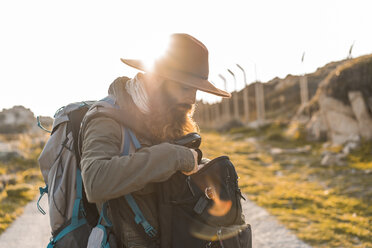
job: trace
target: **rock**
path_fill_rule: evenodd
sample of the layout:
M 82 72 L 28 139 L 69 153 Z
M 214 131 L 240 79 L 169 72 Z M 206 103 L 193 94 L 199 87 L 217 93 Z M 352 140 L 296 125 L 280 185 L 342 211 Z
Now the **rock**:
M 283 176 L 283 172 L 281 171 L 276 171 L 275 174 L 276 176 L 281 177 Z
M 16 175 L 12 174 L 13 175 L 4 174 L 6 175 L 0 175 L 0 184 L 1 184 L 5 187 L 7 185 L 12 185 L 16 184 Z
M 343 160 L 346 156 L 344 154 L 340 154 L 326 153 L 322 159 L 321 161 L 321 165 L 324 166 L 334 165 L 341 166 L 345 166 L 346 164 L 347 163 Z
M 321 94 L 318 99 L 319 106 L 319 110 L 314 113 L 309 121 L 306 126 L 306 134 L 308 140 L 316 141 L 323 141 L 328 139 L 334 144 L 343 144 L 349 141 L 359 140 L 359 126 L 358 122 L 355 118 L 353 110 L 350 106 L 346 105 L 341 101 L 335 99 L 324 94 Z
M 323 116 L 320 111 L 317 111 L 311 118 L 309 122 L 307 123 L 306 127 L 307 135 L 307 139 L 311 141 L 323 141 L 327 140 L 327 133 L 328 131 L 326 123 Z
M 256 144 L 257 142 L 257 138 L 255 137 L 247 137 L 249 138 L 245 138 L 244 141 L 245 142 Z
M 271 124 L 271 122 L 267 120 L 263 120 L 259 121 L 260 120 L 254 120 L 256 121 L 251 121 L 247 126 L 250 128 L 257 129 Z
M 283 149 L 279 148 L 271 148 L 270 150 L 270 154 L 273 155 L 278 155 L 283 153 Z
M 347 155 L 353 150 L 359 146 L 359 143 L 357 142 L 347 142 L 349 143 L 345 144 L 343 149 L 342 152 Z
M 354 119 L 348 115 L 346 115 L 340 112 L 332 111 L 325 112 L 325 117 L 328 128 L 330 135 L 331 140 L 333 144 L 343 144 L 348 141 L 352 141 L 359 140 L 359 129 L 358 122 Z
M 292 153 L 305 153 L 310 152 L 312 147 L 310 146 L 312 145 L 305 145 L 305 146 L 293 149 L 292 148 Z
M 318 101 L 319 101 L 320 110 L 325 112 L 326 113 L 329 111 L 333 111 L 346 116 L 353 117 L 354 115 L 352 108 L 349 106 L 344 104 L 343 102 L 331 97 L 327 96 L 323 94 L 323 95 L 320 96 Z
M 368 140 L 372 139 L 372 119 L 369 113 L 368 108 L 364 100 L 362 93 L 359 91 L 352 91 L 348 92 L 348 97 L 351 104 L 352 109 L 356 118 L 358 122 L 359 130 L 359 134 L 364 138 Z
M 287 149 L 275 148 L 271 148 L 270 150 L 270 154 L 273 155 L 279 155 L 284 153 L 289 154 L 293 154 L 306 153 L 310 151 L 311 150 L 311 146 L 309 145 L 307 145 L 305 146 L 292 149 Z
M 230 130 L 234 128 L 239 128 L 244 126 L 244 124 L 239 120 L 233 119 L 229 121 L 225 123 L 224 123 L 216 129 L 221 132 L 225 132 Z

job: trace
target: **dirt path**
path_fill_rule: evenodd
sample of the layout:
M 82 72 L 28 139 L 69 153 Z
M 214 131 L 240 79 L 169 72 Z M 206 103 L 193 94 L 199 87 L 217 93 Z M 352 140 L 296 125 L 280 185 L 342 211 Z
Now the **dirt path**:
M 3 248 L 39 248 L 46 247 L 49 242 L 50 234 L 50 229 L 49 224 L 48 215 L 42 215 L 37 209 L 35 200 L 27 204 L 22 215 L 14 221 L 10 227 L 0 236 L 0 247 Z M 41 202 L 43 209 L 47 209 L 48 204 L 47 201 L 47 196 L 44 196 Z
M 48 216 L 40 214 L 36 207 L 36 201 L 31 201 L 25 208 L 24 212 L 0 237 L 0 248 L 16 248 L 20 247 L 25 248 L 39 248 L 46 247 L 49 241 L 50 235 Z M 305 248 L 310 247 L 305 244 L 276 221 L 274 217 L 268 214 L 267 211 L 248 200 L 243 202 L 243 206 L 247 222 L 251 224 L 253 232 L 253 247 L 258 248 L 284 247 L 289 248 Z M 47 207 L 47 197 L 44 197 L 41 203 L 45 210 Z
M 245 215 L 247 223 L 251 224 L 253 235 L 253 248 L 277 248 L 281 247 L 292 248 L 309 248 L 311 247 L 300 240 L 293 234 L 276 220 L 274 216 L 272 216 L 263 208 L 258 206 L 251 201 L 248 200 L 243 203 L 243 208 Z

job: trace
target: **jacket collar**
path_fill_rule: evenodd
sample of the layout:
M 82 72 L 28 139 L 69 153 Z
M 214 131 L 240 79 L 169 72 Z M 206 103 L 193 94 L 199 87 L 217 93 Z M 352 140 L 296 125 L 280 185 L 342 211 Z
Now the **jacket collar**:
M 125 125 L 129 128 L 135 133 L 141 144 L 148 145 L 152 145 L 156 143 L 150 136 L 145 125 L 144 126 L 144 121 L 146 117 L 140 110 L 133 101 L 132 97 L 128 93 L 125 87 L 126 83 L 131 79 L 127 77 L 120 77 L 116 79 L 112 82 L 109 88 L 108 94 L 113 96 L 117 105 L 118 105 L 123 114 L 123 115 L 130 116 L 130 118 L 125 118 L 126 122 Z

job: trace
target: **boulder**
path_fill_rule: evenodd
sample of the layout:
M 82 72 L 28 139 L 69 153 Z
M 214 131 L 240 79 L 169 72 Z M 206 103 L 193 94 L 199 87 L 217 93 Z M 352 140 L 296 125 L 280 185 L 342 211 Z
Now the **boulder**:
M 343 144 L 349 141 L 354 141 L 359 138 L 359 126 L 357 121 L 354 117 L 353 111 L 351 107 L 336 99 L 324 95 L 319 98 L 319 103 L 320 111 L 321 115 L 325 122 L 329 137 L 334 144 Z
M 364 100 L 362 93 L 359 91 L 351 91 L 349 92 L 348 93 L 348 97 L 351 104 L 351 107 L 356 118 L 358 125 L 359 129 L 359 133 L 361 137 L 367 139 L 367 140 L 372 139 L 372 119 L 369 112 L 368 108 Z
M 359 129 L 357 121 L 351 117 L 340 113 L 335 111 L 327 111 L 329 112 L 325 112 L 325 117 L 329 131 L 330 135 L 330 138 L 333 144 L 343 144 L 349 141 L 355 141 L 360 139 L 359 136 Z
M 319 104 L 320 110 L 324 112 L 333 111 L 337 112 L 340 114 L 352 117 L 354 116 L 352 108 L 349 106 L 344 104 L 343 102 L 332 97 L 326 96 L 325 94 L 321 94 L 323 95 L 319 96 Z
M 332 143 L 337 144 L 344 144 L 350 142 L 354 142 L 358 143 L 361 139 L 372 140 L 372 54 L 349 60 L 334 66 L 325 78 L 318 78 L 322 80 L 317 89 L 316 93 L 309 103 L 300 107 L 296 115 L 292 120 L 306 124 L 307 138 L 310 140 L 324 140 L 325 138 Z M 306 121 L 306 116 L 310 116 L 309 121 Z M 349 148 L 345 149 L 348 153 Z
M 307 139 L 311 141 L 325 141 L 327 138 L 328 129 L 326 123 L 324 119 L 324 115 L 322 115 L 320 111 L 318 111 L 312 116 L 310 120 L 307 124 L 306 127 L 307 135 Z

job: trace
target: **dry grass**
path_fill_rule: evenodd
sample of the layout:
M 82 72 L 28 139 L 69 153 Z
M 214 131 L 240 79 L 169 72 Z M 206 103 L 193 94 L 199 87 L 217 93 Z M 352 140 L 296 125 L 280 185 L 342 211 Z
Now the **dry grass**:
M 372 247 L 372 215 L 371 198 L 362 192 L 372 188 L 372 175 L 361 170 L 351 173 L 356 166 L 352 163 L 345 167 L 323 167 L 319 165 L 321 149 L 319 144 L 313 144 L 312 152 L 305 154 L 282 154 L 275 157 L 268 152 L 270 147 L 295 147 L 304 143 L 300 141 L 290 141 L 282 139 L 277 126 L 273 130 L 259 131 L 255 133 L 251 130 L 246 131 L 244 136 L 237 135 L 245 132 L 237 132 L 233 135 L 221 135 L 211 132 L 203 133 L 202 149 L 205 155 L 211 158 L 227 154 L 236 166 L 240 179 L 240 187 L 249 197 L 259 205 L 264 207 L 290 229 L 300 238 L 311 245 L 318 247 Z M 260 135 L 259 147 L 244 140 L 248 136 Z M 364 162 L 362 153 L 355 151 L 349 159 L 356 160 L 355 156 Z M 240 137 L 233 141 L 232 137 Z M 347 190 L 354 188 L 354 192 Z M 273 135 L 269 133 L 277 133 L 278 135 Z M 274 139 L 267 137 L 271 135 Z
M 34 199 L 39 192 L 38 188 L 43 185 L 41 173 L 37 163 L 37 158 L 41 150 L 40 144 L 32 144 L 30 137 L 23 136 L 19 141 L 20 148 L 27 152 L 27 156 L 25 158 L 15 157 L 7 161 L 0 162 L 0 175 L 10 175 L 13 179 L 7 182 L 7 184 L 0 191 L 0 234 L 19 216 L 23 213 L 23 207 L 30 201 Z M 10 137 L 1 136 L 3 140 L 13 140 L 18 138 L 14 135 Z

